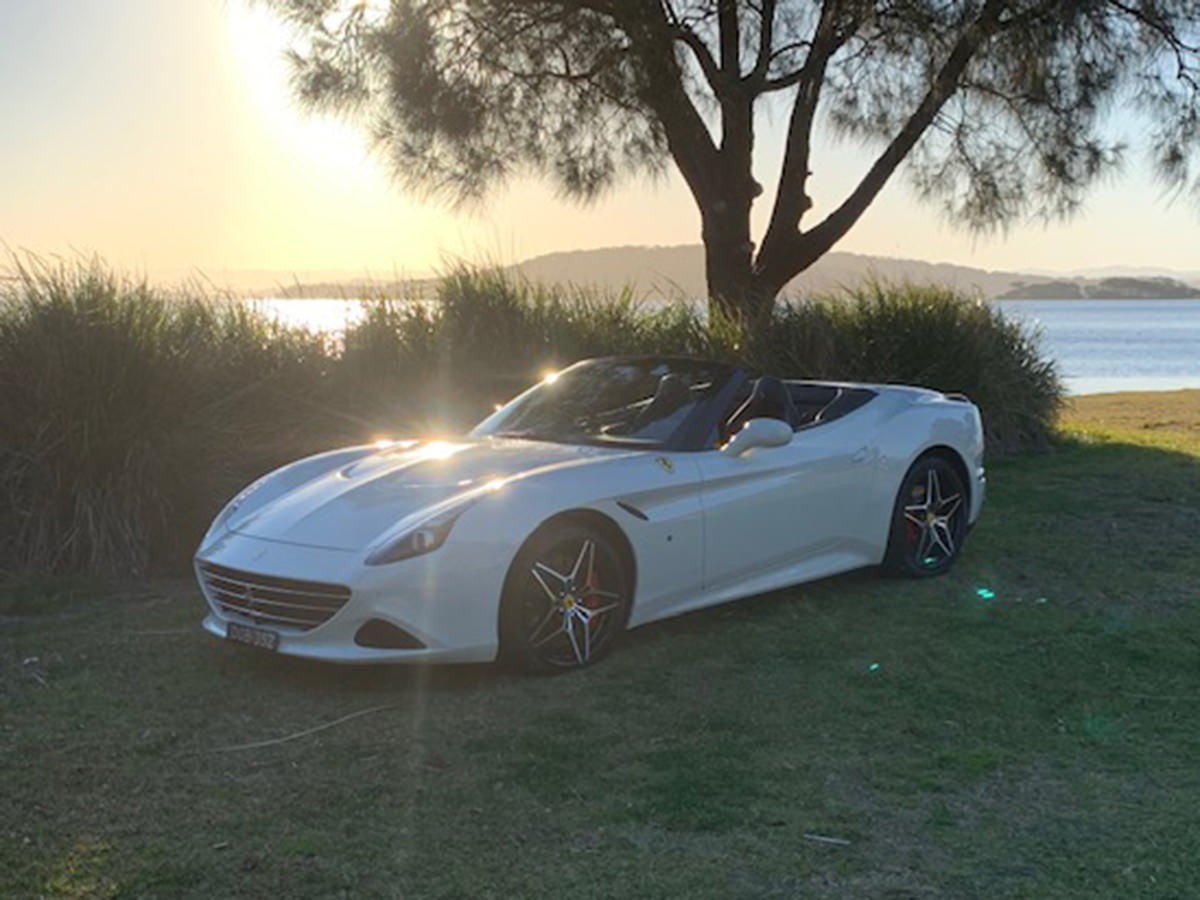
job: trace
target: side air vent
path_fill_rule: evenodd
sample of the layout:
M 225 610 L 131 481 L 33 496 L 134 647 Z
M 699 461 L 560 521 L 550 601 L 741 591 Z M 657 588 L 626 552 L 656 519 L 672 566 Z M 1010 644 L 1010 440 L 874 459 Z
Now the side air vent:
M 646 513 L 640 509 L 625 501 L 617 501 L 617 505 L 626 512 L 642 521 L 648 521 L 648 517 Z
M 373 618 L 364 623 L 356 632 L 354 640 L 358 646 L 369 648 L 390 649 L 408 649 L 413 650 L 425 648 L 425 644 L 413 635 L 401 628 L 383 620 Z

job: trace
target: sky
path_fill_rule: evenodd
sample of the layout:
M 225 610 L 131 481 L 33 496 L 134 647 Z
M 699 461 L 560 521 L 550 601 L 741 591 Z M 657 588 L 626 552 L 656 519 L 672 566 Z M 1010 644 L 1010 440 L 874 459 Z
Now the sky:
M 532 178 L 512 183 L 480 207 L 460 211 L 398 188 L 351 125 L 302 113 L 290 102 L 283 52 L 289 36 L 266 10 L 245 0 L 0 0 L 0 245 L 45 256 L 97 255 L 124 271 L 170 280 L 201 274 L 221 284 L 248 269 L 285 273 L 342 272 L 381 278 L 426 275 L 452 259 L 511 263 L 548 252 L 625 245 L 673 245 L 699 242 L 699 216 L 677 175 L 656 183 L 634 180 L 590 207 L 559 199 L 550 187 Z M 1171 202 L 1132 157 L 1123 177 L 1093 192 L 1082 214 L 1067 224 L 1029 223 L 997 236 L 974 237 L 944 222 L 936 208 L 920 205 L 902 179 L 895 179 L 836 250 L 1023 271 L 1075 271 L 1114 266 L 1200 271 L 1200 208 L 1184 199 Z M 814 216 L 835 206 L 871 161 L 868 151 L 822 141 L 812 164 Z M 766 163 L 780 143 L 780 123 L 765 123 L 759 134 Z M 756 172 L 771 196 L 770 168 Z

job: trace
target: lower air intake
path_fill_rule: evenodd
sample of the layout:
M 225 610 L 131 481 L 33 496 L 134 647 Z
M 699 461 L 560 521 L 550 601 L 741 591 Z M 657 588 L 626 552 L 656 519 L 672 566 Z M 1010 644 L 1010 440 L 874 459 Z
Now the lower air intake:
M 355 635 L 355 643 L 361 647 L 385 649 L 406 649 L 413 650 L 425 648 L 425 644 L 417 638 L 406 631 L 388 622 L 378 619 L 370 619 L 359 628 Z

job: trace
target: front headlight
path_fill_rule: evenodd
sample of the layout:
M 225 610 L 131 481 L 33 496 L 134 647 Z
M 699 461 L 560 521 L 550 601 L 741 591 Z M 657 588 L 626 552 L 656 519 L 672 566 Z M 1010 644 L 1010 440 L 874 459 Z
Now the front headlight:
M 389 541 L 381 547 L 372 551 L 365 560 L 367 565 L 382 565 L 426 554 L 437 550 L 445 541 L 458 518 L 465 510 L 466 506 L 458 506 L 449 510 L 424 521 Z

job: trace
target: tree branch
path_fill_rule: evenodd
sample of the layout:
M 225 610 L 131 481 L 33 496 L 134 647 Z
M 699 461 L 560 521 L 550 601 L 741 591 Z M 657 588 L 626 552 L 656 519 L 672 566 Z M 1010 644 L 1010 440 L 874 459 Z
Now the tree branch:
M 774 38 L 774 23 L 776 7 L 776 0 L 764 0 L 762 7 L 759 12 L 761 21 L 757 56 L 755 66 L 746 78 L 752 89 L 760 91 L 765 83 L 771 62 L 774 56 L 771 49 Z
M 1200 52 L 1200 44 L 1189 44 L 1172 28 L 1159 17 L 1117 0 L 1109 0 L 1109 4 L 1122 12 L 1135 19 L 1158 34 L 1175 52 L 1178 58 L 1180 51 Z
M 686 25 L 679 24 L 672 28 L 672 36 L 687 47 L 696 59 L 707 82 L 714 92 L 718 90 L 722 79 L 722 74 L 716 62 L 708 48 L 700 37 Z
M 644 70 L 648 87 L 642 99 L 658 118 L 667 140 L 669 150 L 698 205 L 702 208 L 714 199 L 719 172 L 719 157 L 712 136 L 687 92 L 673 46 L 674 41 L 682 39 L 679 30 L 682 25 L 668 5 L 653 12 L 648 9 L 626 31 Z M 711 62 L 712 56 L 688 28 L 685 32 L 693 35 Z M 712 72 L 720 78 L 713 61 Z
M 1006 6 L 1004 0 L 987 0 L 976 21 L 962 34 L 918 106 L 848 197 L 818 225 L 803 235 L 797 230 L 780 236 L 778 248 L 769 259 L 762 259 L 762 277 L 769 284 L 783 285 L 830 249 L 858 220 L 958 87 L 959 80 L 981 46 L 1002 28 L 1000 17 Z M 764 255 L 768 248 L 764 240 Z
M 849 36 L 848 32 L 839 36 L 835 27 L 840 0 L 825 0 L 813 35 L 810 51 L 803 67 L 795 73 L 794 82 L 799 85 L 789 124 L 780 176 L 772 215 L 755 268 L 770 267 L 775 256 L 785 256 L 791 240 L 798 232 L 799 221 L 810 204 L 804 190 L 808 175 L 812 131 L 817 105 L 829 60 Z
M 660 7 L 667 22 L 671 37 L 683 44 L 689 49 L 696 60 L 709 86 L 716 92 L 721 80 L 721 70 L 708 47 L 689 25 L 680 19 L 673 6 L 668 2 L 663 2 Z
M 726 81 L 732 84 L 741 79 L 740 62 L 740 26 L 736 0 L 718 0 L 718 21 L 720 48 L 720 66 Z

